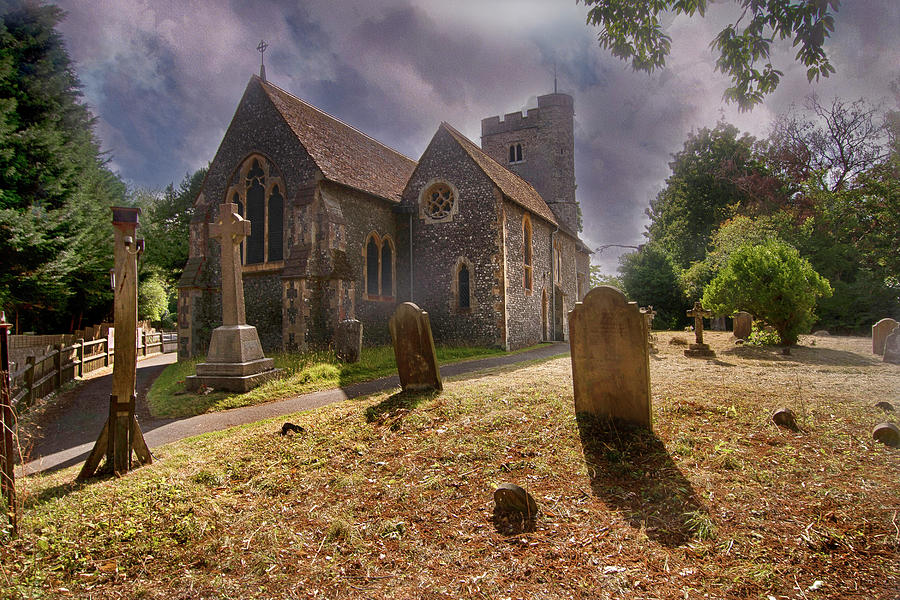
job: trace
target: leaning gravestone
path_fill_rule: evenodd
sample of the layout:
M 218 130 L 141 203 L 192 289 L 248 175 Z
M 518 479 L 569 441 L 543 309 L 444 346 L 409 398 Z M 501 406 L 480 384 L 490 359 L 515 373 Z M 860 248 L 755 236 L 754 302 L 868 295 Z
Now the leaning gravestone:
M 635 423 L 648 428 L 652 427 L 647 319 L 634 302 L 628 302 L 622 292 L 610 286 L 600 286 L 590 291 L 569 314 L 569 325 L 575 408 L 576 413 L 586 413 L 595 417 L 618 419 Z
M 733 315 L 733 334 L 735 338 L 744 340 L 748 339 L 752 330 L 752 316 L 749 312 L 739 311 Z
M 403 390 L 442 389 L 442 383 L 438 366 L 428 313 L 421 309 L 415 303 L 407 302 L 398 306 L 389 323 L 399 376 Z
M 885 341 L 883 357 L 883 362 L 886 362 L 894 364 L 900 364 L 900 327 L 888 335 Z
M 361 353 L 363 334 L 363 327 L 361 321 L 354 319 L 347 319 L 339 322 L 335 328 L 334 341 L 334 350 L 337 357 L 342 361 L 348 363 L 354 363 L 359 362 Z
M 891 318 L 884 318 L 872 326 L 873 353 L 877 355 L 884 355 L 885 341 L 889 334 L 900 326 L 900 323 Z

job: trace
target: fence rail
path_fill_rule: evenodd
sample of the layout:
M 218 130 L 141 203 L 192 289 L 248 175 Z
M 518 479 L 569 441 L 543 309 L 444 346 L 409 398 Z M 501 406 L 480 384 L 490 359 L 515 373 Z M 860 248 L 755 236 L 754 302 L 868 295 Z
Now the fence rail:
M 10 374 L 12 405 L 19 411 L 24 410 L 34 402 L 47 396 L 74 379 L 83 377 L 91 372 L 114 364 L 114 344 L 111 335 L 105 338 L 86 341 L 80 338 L 69 344 L 58 343 L 51 351 L 40 357 L 28 356 L 22 368 Z M 137 354 L 138 360 L 164 353 L 173 352 L 177 349 L 177 334 L 172 332 L 148 332 L 140 331 L 137 338 Z

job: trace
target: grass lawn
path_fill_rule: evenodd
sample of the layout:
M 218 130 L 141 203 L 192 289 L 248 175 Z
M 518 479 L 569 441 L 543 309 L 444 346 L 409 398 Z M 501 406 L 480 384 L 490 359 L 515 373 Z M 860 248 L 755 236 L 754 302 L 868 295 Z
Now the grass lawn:
M 157 417 L 183 417 L 288 398 L 307 393 L 346 385 L 396 374 L 396 365 L 392 346 L 384 346 L 363 349 L 359 363 L 349 364 L 340 362 L 331 351 L 300 354 L 277 353 L 273 355 L 276 367 L 284 370 L 285 374 L 283 378 L 264 384 L 246 393 L 233 393 L 218 391 L 205 394 L 186 392 L 185 387 L 185 377 L 194 374 L 196 365 L 202 358 L 179 362 L 166 368 L 152 385 L 146 397 L 152 414 Z M 436 351 L 439 364 L 463 360 L 508 354 L 502 350 L 493 348 L 437 346 Z
M 801 599 L 896 600 L 900 586 L 900 451 L 871 440 L 872 426 L 883 421 L 900 422 L 897 412 L 881 412 L 873 404 L 885 399 L 899 408 L 900 368 L 872 357 L 869 338 L 807 338 L 786 357 L 776 348 L 735 347 L 724 333 L 705 335 L 719 356 L 714 360 L 687 359 L 669 339 L 687 334 L 658 334 L 660 353 L 651 358 L 654 432 L 602 427 L 575 420 L 569 359 L 491 370 L 447 381 L 441 394 L 374 394 L 283 418 L 305 426 L 305 433 L 279 436 L 282 418 L 200 436 L 156 449 L 154 464 L 121 477 L 73 484 L 78 467 L 17 481 L 22 505 L 18 539 L 0 538 L 0 595 L 4 598 L 444 598 Z M 492 491 L 503 481 L 525 486 L 541 505 L 533 522 L 509 521 L 493 514 Z M 800 431 L 784 430 L 770 423 L 771 412 L 784 405 L 797 413 Z

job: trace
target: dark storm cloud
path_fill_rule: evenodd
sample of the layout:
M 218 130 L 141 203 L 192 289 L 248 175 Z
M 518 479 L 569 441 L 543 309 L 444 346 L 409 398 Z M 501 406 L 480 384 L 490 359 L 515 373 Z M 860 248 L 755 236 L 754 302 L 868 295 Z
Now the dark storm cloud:
M 691 130 L 713 126 L 721 117 L 759 137 L 766 135 L 773 117 L 813 91 L 821 96 L 896 101 L 890 89 L 900 60 L 895 40 L 900 4 L 891 0 L 844 3 L 837 17 L 837 30 L 827 48 L 839 73 L 815 85 L 809 85 L 788 41 L 779 45 L 772 56 L 785 74 L 778 92 L 751 113 L 742 113 L 720 101 L 728 81 L 714 70 L 714 58 L 707 45 L 724 23 L 734 20 L 734 3 L 713 3 L 705 20 L 670 18 L 667 26 L 674 43 L 668 67 L 652 76 L 635 72 L 597 46 L 597 30 L 583 23 L 587 8 L 568 0 L 487 1 L 377 0 L 362 3 L 330 0 L 281 1 L 155 0 L 60 1 L 68 16 L 60 28 L 84 85 L 84 98 L 98 116 L 97 133 L 122 176 L 138 185 L 162 187 L 211 160 L 251 74 L 258 71 L 257 42 L 264 37 L 270 44 L 265 60 L 270 81 L 415 159 L 444 119 L 478 143 L 481 118 L 534 106 L 538 95 L 552 91 L 554 65 L 561 90 L 575 96 L 577 196 L 583 209 L 586 241 L 590 244 L 641 244 L 647 203 L 660 190 L 669 171 L 668 163 Z M 609 273 L 615 269 L 617 249 L 594 257 Z

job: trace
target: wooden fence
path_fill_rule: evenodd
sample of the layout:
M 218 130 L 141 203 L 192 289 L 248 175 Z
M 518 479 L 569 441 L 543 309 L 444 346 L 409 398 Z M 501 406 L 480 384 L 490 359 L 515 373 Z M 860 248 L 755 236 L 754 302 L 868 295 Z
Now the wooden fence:
M 111 342 L 113 335 L 104 338 L 86 341 L 82 339 L 75 340 L 72 344 L 57 343 L 50 352 L 40 357 L 27 356 L 24 366 L 10 374 L 12 405 L 21 412 L 34 402 L 47 396 L 77 377 L 81 378 L 92 371 L 113 365 L 114 361 L 114 346 Z M 177 348 L 177 334 L 170 332 L 147 332 L 140 330 L 137 342 L 137 360 L 167 352 L 174 352 Z

